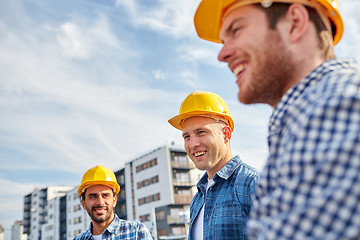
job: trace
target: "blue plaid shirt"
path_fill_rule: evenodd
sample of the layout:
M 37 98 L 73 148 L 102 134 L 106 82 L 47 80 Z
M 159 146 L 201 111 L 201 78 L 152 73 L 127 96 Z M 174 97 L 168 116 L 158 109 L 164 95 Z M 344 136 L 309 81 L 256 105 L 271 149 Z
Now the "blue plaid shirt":
M 248 225 L 249 237 L 256 239 L 323 239 L 327 240 L 338 239 L 360 239 L 360 76 L 358 72 L 358 66 L 354 60 L 350 59 L 339 60 L 333 59 L 325 62 L 285 94 L 274 110 L 270 120 L 268 141 L 269 147 L 269 157 L 258 184 L 252 212 Z
M 193 236 L 192 229 L 194 221 L 204 203 L 205 203 L 203 230 L 203 239 L 212 240 L 237 240 L 246 239 L 246 224 L 252 204 L 251 194 L 253 193 L 258 175 L 257 170 L 245 164 L 240 160 L 239 156 L 235 156 L 220 170 L 213 177 L 214 184 L 208 190 L 206 196 L 205 195 L 208 176 L 206 172 L 197 185 L 198 191 L 191 202 L 190 211 L 189 240 L 193 240 Z
M 102 239 L 111 240 L 118 240 L 122 239 L 127 240 L 153 240 L 149 231 L 141 222 L 121 220 L 115 213 L 115 217 L 111 224 L 105 230 L 102 235 Z M 84 232 L 75 237 L 73 240 L 94 240 L 91 231 L 92 226 L 91 222 L 89 228 Z

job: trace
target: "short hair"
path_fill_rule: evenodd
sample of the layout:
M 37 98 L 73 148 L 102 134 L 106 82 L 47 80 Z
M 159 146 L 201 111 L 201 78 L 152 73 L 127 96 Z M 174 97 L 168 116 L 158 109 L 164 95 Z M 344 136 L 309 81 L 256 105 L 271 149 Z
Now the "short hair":
M 316 10 L 313 8 L 305 6 L 309 14 L 310 21 L 314 24 L 318 36 L 319 42 L 319 47 L 322 52 L 325 59 L 326 60 L 336 57 L 333 50 L 333 37 L 324 24 Z M 270 29 L 275 29 L 278 22 L 287 13 L 288 9 L 291 4 L 289 3 L 273 3 L 269 8 L 265 8 L 260 4 L 255 4 L 255 6 L 264 11 L 267 17 Z M 332 32 L 335 33 L 336 29 L 334 24 L 330 20 L 331 24 Z

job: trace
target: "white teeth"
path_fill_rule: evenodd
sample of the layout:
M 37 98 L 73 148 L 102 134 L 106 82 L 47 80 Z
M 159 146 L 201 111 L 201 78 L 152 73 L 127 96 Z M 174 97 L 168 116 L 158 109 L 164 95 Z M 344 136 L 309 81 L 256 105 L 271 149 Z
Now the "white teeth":
M 239 66 L 235 68 L 233 72 L 235 76 L 236 76 L 245 69 L 244 65 L 240 64 L 242 65 L 239 65 Z
M 200 152 L 194 153 L 194 156 L 197 157 L 205 154 L 204 150 L 203 152 Z

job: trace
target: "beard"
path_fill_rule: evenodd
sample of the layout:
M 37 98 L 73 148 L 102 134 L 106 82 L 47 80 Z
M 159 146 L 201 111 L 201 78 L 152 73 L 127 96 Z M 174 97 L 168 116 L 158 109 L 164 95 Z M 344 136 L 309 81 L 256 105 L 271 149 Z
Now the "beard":
M 251 74 L 247 80 L 239 90 L 238 97 L 239 101 L 245 104 L 258 103 L 266 103 L 272 106 L 276 105 L 287 90 L 295 70 L 295 65 L 292 60 L 291 52 L 285 47 L 287 47 L 283 41 L 280 34 L 275 30 L 269 30 L 261 44 L 256 47 L 251 56 L 253 61 L 252 67 L 253 67 Z
M 113 208 L 108 206 L 94 206 L 90 208 L 88 207 L 86 207 L 86 209 L 90 217 L 94 222 L 98 223 L 102 223 L 108 221 L 113 214 Z M 100 208 L 104 210 L 104 214 L 99 215 L 99 214 L 96 213 L 96 210 Z

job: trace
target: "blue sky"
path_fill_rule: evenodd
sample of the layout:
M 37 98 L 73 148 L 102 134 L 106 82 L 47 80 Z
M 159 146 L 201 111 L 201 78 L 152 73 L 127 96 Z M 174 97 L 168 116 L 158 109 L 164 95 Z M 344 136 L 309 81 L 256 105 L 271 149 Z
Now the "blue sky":
M 200 0 L 154 0 L 150 1 L 124 0 L 111 1 L 87 0 L 38 1 L 32 0 L 0 0 L 0 131 L 0 202 L 2 206 L 0 222 L 8 231 L 15 220 L 22 219 L 23 197 L 35 188 L 50 185 L 78 185 L 85 170 L 97 164 L 103 164 L 114 170 L 122 168 L 126 162 L 152 149 L 173 142 L 182 147 L 181 132 L 168 125 L 167 120 L 177 114 L 181 102 L 192 90 L 214 91 L 225 99 L 235 120 L 235 130 L 232 142 L 233 152 L 240 155 L 246 162 L 258 168 L 263 166 L 267 152 L 266 143 L 267 122 L 272 110 L 264 105 L 245 106 L 236 101 L 237 87 L 233 76 L 225 65 L 216 61 L 221 45 L 198 39 L 193 24 L 193 15 Z M 360 61 L 360 20 L 355 10 L 360 9 L 360 2 L 355 0 L 340 0 L 340 10 L 344 17 L 345 31 L 342 41 L 334 48 L 338 57 L 353 57 Z

